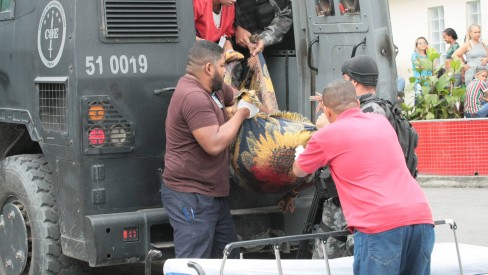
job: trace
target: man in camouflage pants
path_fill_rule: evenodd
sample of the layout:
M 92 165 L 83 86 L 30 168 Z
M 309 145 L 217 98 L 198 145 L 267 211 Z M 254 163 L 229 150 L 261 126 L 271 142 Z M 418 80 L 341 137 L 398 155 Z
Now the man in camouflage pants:
M 324 201 L 321 223 L 314 233 L 328 232 L 332 231 L 347 230 L 347 223 L 343 214 L 338 198 L 331 198 Z M 352 233 L 346 237 L 328 238 L 326 244 L 326 251 L 329 259 L 355 255 L 354 254 L 354 239 Z M 315 259 L 320 259 L 324 258 L 323 252 L 320 239 L 316 239 L 315 241 L 312 258 Z
M 264 48 L 281 42 L 288 31 L 289 31 L 292 24 L 292 17 L 291 4 L 290 0 L 237 0 L 236 4 L 235 39 L 236 43 L 240 46 L 248 49 L 253 56 L 260 52 L 262 52 Z
M 327 193 L 326 197 L 329 198 L 324 201 L 321 221 L 319 225 L 315 227 L 314 233 L 318 233 L 334 231 L 340 231 L 347 230 L 347 223 L 341 207 L 334 181 L 332 179 L 328 166 L 318 170 L 315 178 L 316 182 L 316 188 L 322 192 Z M 326 242 L 325 247 L 329 259 L 337 258 L 354 255 L 354 239 L 352 233 L 347 236 L 335 237 L 336 238 L 329 237 Z M 314 245 L 312 259 L 320 259 L 324 258 L 322 246 L 320 240 L 316 238 Z

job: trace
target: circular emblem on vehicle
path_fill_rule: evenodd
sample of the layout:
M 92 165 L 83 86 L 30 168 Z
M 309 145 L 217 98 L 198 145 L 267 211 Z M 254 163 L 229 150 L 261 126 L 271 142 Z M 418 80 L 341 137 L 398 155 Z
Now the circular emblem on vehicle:
M 61 58 L 64 46 L 66 34 L 66 22 L 64 10 L 60 2 L 56 1 L 52 1 L 48 3 L 43 12 L 40 19 L 38 29 L 38 50 L 40 58 L 46 67 L 51 68 L 55 67 Z

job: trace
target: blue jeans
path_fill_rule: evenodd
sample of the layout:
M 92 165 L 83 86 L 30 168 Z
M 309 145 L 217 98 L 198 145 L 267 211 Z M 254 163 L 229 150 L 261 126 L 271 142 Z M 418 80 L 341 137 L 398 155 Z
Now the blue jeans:
M 404 226 L 376 234 L 367 234 L 356 231 L 354 234 L 354 275 L 429 275 L 430 271 L 431 255 L 435 240 L 435 235 L 433 225 L 429 224 L 418 224 L 416 225 Z
M 222 258 L 223 254 L 223 250 L 228 243 L 238 241 L 234 223 L 230 212 L 230 208 L 226 198 L 212 197 L 196 193 L 190 193 L 178 192 L 171 189 L 162 184 L 161 194 L 163 205 L 169 217 L 170 223 L 174 231 L 174 246 L 176 258 Z M 228 258 L 239 258 L 239 249 L 234 249 L 231 253 Z
M 465 117 L 468 118 L 483 118 L 488 117 L 488 105 L 485 101 L 482 106 L 478 112 L 474 114 L 469 113 L 465 113 Z

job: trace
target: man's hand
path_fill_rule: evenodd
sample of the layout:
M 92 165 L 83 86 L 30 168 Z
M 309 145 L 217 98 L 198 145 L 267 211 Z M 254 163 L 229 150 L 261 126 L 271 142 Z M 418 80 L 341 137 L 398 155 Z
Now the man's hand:
M 485 66 L 488 62 L 488 57 L 485 57 L 481 59 L 481 66 Z
M 255 105 L 246 101 L 241 99 L 238 103 L 237 108 L 238 109 L 242 108 L 246 108 L 249 109 L 250 113 L 248 119 L 249 119 L 253 117 L 258 113 L 259 113 L 259 108 Z
M 235 40 L 238 45 L 242 47 L 249 48 L 251 44 L 250 40 L 249 39 L 251 35 L 251 33 L 245 29 L 239 26 L 235 29 Z
M 324 127 L 325 126 L 329 125 L 330 123 L 327 118 L 325 114 L 323 112 L 317 119 L 315 125 L 320 129 Z
M 317 102 L 316 113 L 318 113 L 321 109 L 323 105 L 322 96 L 322 94 L 317 92 L 316 91 L 315 95 L 309 97 L 310 101 L 314 101 Z
M 256 43 L 252 43 L 250 46 L 250 52 L 252 56 L 254 56 L 258 54 L 258 53 L 263 51 L 264 49 L 264 41 L 262 39 L 258 39 Z
M 295 209 L 295 206 L 294 197 L 289 194 L 291 193 L 286 193 L 278 202 L 278 207 L 284 212 L 282 213 L 286 213 L 288 212 L 293 213 Z

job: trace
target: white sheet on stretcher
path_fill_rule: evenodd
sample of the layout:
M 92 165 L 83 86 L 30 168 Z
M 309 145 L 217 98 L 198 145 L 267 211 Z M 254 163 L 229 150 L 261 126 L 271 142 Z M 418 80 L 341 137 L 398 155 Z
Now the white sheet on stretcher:
M 456 250 L 454 243 L 439 243 L 434 245 L 434 250 L 432 254 L 431 275 L 441 275 L 460 274 Z M 274 275 L 278 274 L 277 264 L 276 260 L 241 259 L 243 260 L 227 260 L 225 265 L 224 272 L 225 275 L 245 275 L 253 274 Z M 488 274 L 488 247 L 477 246 L 464 244 L 459 244 L 461 259 L 463 266 L 464 275 L 484 274 Z M 218 275 L 222 259 L 168 259 L 164 265 L 164 275 L 199 275 L 194 269 L 188 267 L 187 264 L 190 260 L 197 263 L 202 267 L 206 275 Z M 281 260 L 283 274 L 290 275 L 322 275 L 326 274 L 325 260 Z M 331 259 L 329 262 L 332 275 L 349 275 L 353 274 L 353 257 L 344 257 L 346 258 Z

